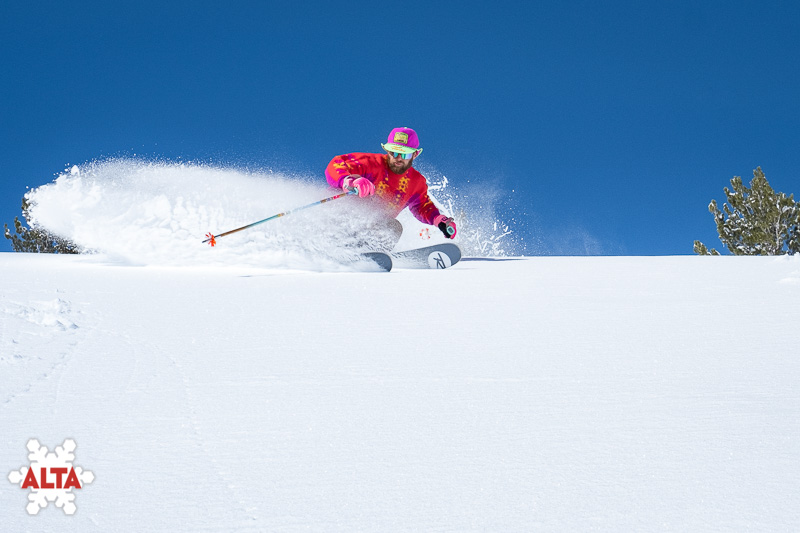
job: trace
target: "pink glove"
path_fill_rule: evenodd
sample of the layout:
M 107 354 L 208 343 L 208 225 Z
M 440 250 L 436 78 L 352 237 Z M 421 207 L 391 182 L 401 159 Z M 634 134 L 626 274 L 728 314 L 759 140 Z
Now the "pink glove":
M 445 237 L 450 239 L 454 239 L 457 233 L 456 225 L 453 219 L 440 214 L 434 220 L 434 225 L 438 227 L 443 233 Z
M 366 178 L 359 175 L 351 175 L 344 178 L 342 184 L 342 190 L 349 191 L 355 188 L 358 192 L 359 197 L 363 198 L 372 195 L 375 190 L 374 184 Z

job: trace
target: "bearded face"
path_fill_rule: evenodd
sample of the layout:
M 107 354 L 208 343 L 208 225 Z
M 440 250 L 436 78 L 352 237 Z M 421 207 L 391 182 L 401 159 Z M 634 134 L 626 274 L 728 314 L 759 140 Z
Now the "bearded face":
M 410 159 L 402 159 L 402 154 L 397 154 L 394 152 L 388 152 L 387 157 L 387 163 L 391 171 L 396 174 L 402 174 L 412 167 L 413 162 L 419 153 L 414 153 Z

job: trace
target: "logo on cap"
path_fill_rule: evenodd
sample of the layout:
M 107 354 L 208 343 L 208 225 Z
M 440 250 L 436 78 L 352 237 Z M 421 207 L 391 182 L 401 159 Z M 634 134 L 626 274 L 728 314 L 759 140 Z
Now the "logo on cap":
M 409 137 L 407 133 L 403 132 L 396 132 L 394 136 L 393 141 L 395 143 L 407 145 L 408 143 L 408 139 Z

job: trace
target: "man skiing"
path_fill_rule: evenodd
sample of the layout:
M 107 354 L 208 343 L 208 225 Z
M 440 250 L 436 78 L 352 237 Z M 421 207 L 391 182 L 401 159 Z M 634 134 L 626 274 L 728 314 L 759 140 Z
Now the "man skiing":
M 414 217 L 426 224 L 438 227 L 447 238 L 453 239 L 457 232 L 454 220 L 441 214 L 428 195 L 426 178 L 412 167 L 415 159 L 422 152 L 417 133 L 411 128 L 401 127 L 391 130 L 386 144 L 381 144 L 386 153 L 351 153 L 334 157 L 328 165 L 325 172 L 328 183 L 333 187 L 347 191 L 356 189 L 360 198 L 372 197 L 373 201 L 384 210 L 388 218 L 395 219 L 404 208 L 408 207 Z M 398 240 L 402 229 L 399 223 L 395 220 Z

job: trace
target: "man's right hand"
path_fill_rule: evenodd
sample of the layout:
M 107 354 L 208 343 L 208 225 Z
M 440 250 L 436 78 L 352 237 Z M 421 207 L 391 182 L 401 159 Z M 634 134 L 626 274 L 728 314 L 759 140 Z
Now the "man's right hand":
M 357 190 L 359 197 L 363 198 L 372 195 L 375 191 L 375 187 L 373 183 L 365 177 L 358 175 L 349 175 L 342 180 L 342 189 L 346 191 Z

